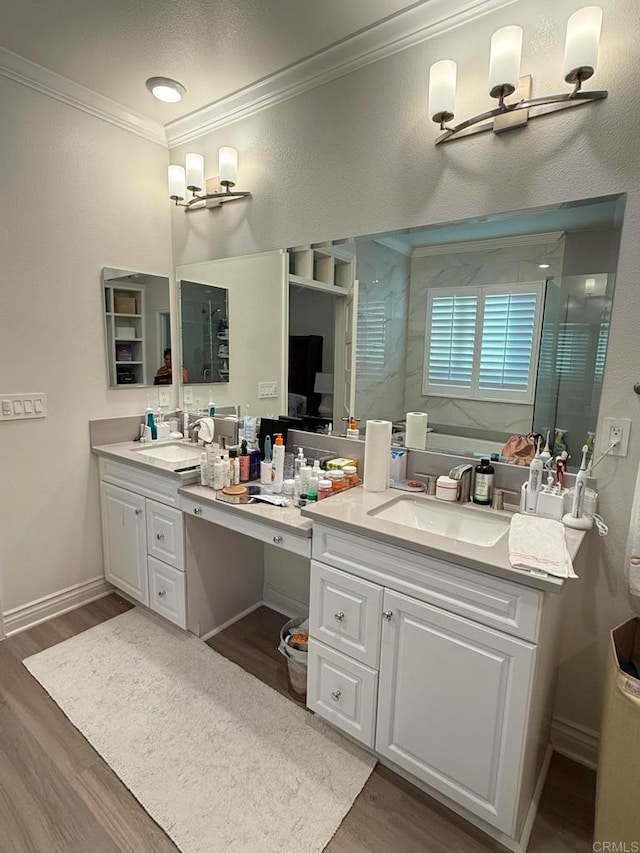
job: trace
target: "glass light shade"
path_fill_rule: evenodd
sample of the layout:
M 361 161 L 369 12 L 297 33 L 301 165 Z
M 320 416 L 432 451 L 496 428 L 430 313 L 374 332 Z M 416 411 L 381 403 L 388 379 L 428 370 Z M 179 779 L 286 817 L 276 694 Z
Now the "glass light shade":
M 492 37 L 491 42 L 489 80 L 489 89 L 492 97 L 496 97 L 509 95 L 517 88 L 520 72 L 520 65 L 522 49 L 523 31 L 520 26 L 507 26 L 495 32 Z
M 151 77 L 146 82 L 147 89 L 158 99 L 164 102 L 175 103 L 179 102 L 187 91 L 181 83 L 170 78 L 162 77 Z
M 185 168 L 179 165 L 169 165 L 168 170 L 169 195 L 171 199 L 179 201 L 184 200 L 186 193 L 186 189 Z
M 219 181 L 222 186 L 235 186 L 237 179 L 238 154 L 236 149 L 229 147 L 223 147 L 219 149 Z
M 203 189 L 204 183 L 204 159 L 201 154 L 187 153 L 185 158 L 186 170 L 186 188 L 193 192 L 197 192 Z
M 457 64 L 451 60 L 441 60 L 431 66 L 429 78 L 429 113 L 434 121 L 439 122 L 453 118 L 454 112 L 457 76 Z
M 599 44 L 603 14 L 601 8 L 597 6 L 587 6 L 576 11 L 569 19 L 567 25 L 563 71 L 565 79 L 569 82 L 575 82 L 591 77 L 597 66 Z

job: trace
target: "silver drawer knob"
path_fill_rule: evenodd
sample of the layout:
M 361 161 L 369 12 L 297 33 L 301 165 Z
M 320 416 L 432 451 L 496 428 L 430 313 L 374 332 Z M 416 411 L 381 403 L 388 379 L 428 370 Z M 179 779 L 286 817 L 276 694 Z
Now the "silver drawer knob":
M 385 620 L 390 621 L 393 615 L 393 611 L 389 610 L 385 610 L 382 615 Z
M 136 516 L 140 516 L 142 513 L 142 509 L 137 508 L 135 511 Z
M 340 623 L 344 620 L 345 616 L 344 612 L 340 611 L 334 614 L 334 618 Z
M 161 598 L 166 596 L 166 591 L 164 590 L 159 590 L 158 592 L 158 596 L 161 597 Z
M 336 690 L 331 693 L 331 695 L 332 699 L 337 702 L 340 700 L 341 695 L 341 691 L 340 690 Z
M 156 539 L 160 541 L 165 539 L 165 534 L 163 533 L 157 533 L 156 535 Z
M 283 537 L 281 535 L 277 535 L 273 537 L 273 541 L 275 544 L 279 544 L 283 541 Z
M 193 509 L 195 515 L 201 515 L 202 513 L 202 508 L 200 507 L 195 507 L 194 510 Z

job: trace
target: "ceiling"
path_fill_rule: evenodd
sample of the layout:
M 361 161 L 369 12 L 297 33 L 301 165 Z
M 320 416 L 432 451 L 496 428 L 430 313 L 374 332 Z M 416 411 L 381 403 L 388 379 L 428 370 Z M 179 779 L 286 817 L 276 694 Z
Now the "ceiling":
M 439 1 L 431 0 L 231 0 L 54 0 L 0 0 L 0 46 L 90 89 L 151 120 L 165 124 L 197 110 L 324 49 L 403 10 Z M 180 81 L 188 91 L 180 104 L 163 104 L 154 99 L 145 88 L 145 80 L 152 76 L 166 76 Z

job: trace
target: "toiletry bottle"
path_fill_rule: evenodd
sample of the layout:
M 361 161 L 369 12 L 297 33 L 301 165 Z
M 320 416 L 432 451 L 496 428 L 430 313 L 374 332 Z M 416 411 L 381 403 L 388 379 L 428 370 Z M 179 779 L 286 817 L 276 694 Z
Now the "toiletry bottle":
M 489 459 L 482 459 L 480 464 L 475 469 L 475 478 L 473 492 L 473 502 L 482 505 L 490 505 L 492 500 L 493 488 L 494 468 L 490 463 Z
M 531 514 L 535 514 L 537 506 L 538 496 L 543 487 L 542 478 L 543 480 L 544 463 L 541 457 L 540 448 L 540 441 L 538 441 L 536 455 L 529 465 L 529 476 L 527 484 L 524 508 L 525 513 Z
M 154 419 L 153 409 L 149 407 L 146 410 L 146 424 L 149 428 L 151 433 L 151 440 L 157 440 L 157 430 Z
M 309 465 L 305 465 L 300 467 L 300 487 L 301 493 L 307 494 L 309 490 L 310 486 L 311 473 L 312 469 Z
M 264 461 L 270 463 L 272 460 L 272 444 L 271 435 L 266 435 L 264 442 Z
M 208 416 L 210 417 L 214 417 L 215 415 L 215 404 L 211 401 L 209 401 L 208 406 Z
M 213 481 L 213 489 L 219 490 L 225 487 L 225 469 L 229 470 L 223 457 L 220 455 L 214 464 Z
M 238 485 L 240 481 L 240 468 L 237 450 L 235 449 L 230 449 L 229 454 L 230 481 L 230 485 Z
M 566 436 L 569 430 L 556 428 L 555 433 L 554 440 L 553 453 L 554 457 L 559 457 L 564 452 L 568 452 L 568 448 Z
M 250 451 L 250 480 L 253 481 L 260 479 L 260 454 L 259 449 L 255 448 Z
M 241 443 L 241 448 L 239 460 L 240 470 L 240 483 L 247 482 L 250 480 L 250 457 L 248 452 L 246 439 L 243 439 Z
M 359 429 L 357 423 L 357 419 L 353 417 L 350 417 L 346 434 L 348 438 L 357 439 L 359 438 Z
M 210 486 L 209 471 L 209 467 L 206 453 L 202 453 L 200 459 L 200 482 L 202 486 Z
M 273 449 L 272 474 L 272 485 L 274 493 L 279 493 L 282 491 L 284 475 L 284 463 L 285 447 L 281 434 L 275 434 L 275 443 Z
M 299 475 L 301 467 L 306 464 L 306 460 L 304 456 L 303 449 L 302 447 L 298 447 L 298 456 L 294 460 L 294 476 Z

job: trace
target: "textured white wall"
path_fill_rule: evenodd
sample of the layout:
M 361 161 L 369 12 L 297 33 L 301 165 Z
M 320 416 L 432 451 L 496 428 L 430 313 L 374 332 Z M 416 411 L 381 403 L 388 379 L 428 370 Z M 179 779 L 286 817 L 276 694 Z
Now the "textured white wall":
M 4 612 L 103 574 L 96 465 L 89 452 L 88 421 L 93 418 L 142 413 L 147 400 L 144 390 L 108 390 L 102 310 L 101 269 L 104 265 L 166 275 L 172 274 L 169 216 L 164 184 L 167 150 L 1 77 L 2 120 L 0 124 L 0 197 L 4 205 L 0 233 L 0 393 L 44 391 L 48 398 L 48 418 L 17 423 L 0 423 L 0 469 L 5 486 L 0 493 L 0 602 Z
M 579 4 L 574 0 L 543 0 L 535 3 L 522 2 L 265 111 L 172 152 L 172 162 L 179 162 L 187 149 L 203 152 L 212 164 L 222 143 L 240 149 L 240 188 L 253 190 L 254 197 L 198 219 L 173 212 L 173 240 L 176 262 L 183 263 L 315 241 L 395 229 L 621 192 L 628 195 L 601 413 L 634 420 L 628 459 L 604 461 L 598 470 L 602 512 L 611 526 L 605 542 L 593 537 L 581 579 L 567 589 L 567 615 L 557 712 L 594 730 L 599 724 L 603 661 L 608 630 L 632 611 L 621 572 L 635 477 L 640 457 L 639 400 L 631 388 L 639 377 L 640 261 L 640 190 L 637 179 L 640 156 L 640 138 L 629 119 L 640 111 L 640 93 L 635 78 L 640 22 L 636 0 L 601 0 L 604 16 L 600 66 L 591 82 L 594 88 L 609 88 L 612 96 L 603 103 L 536 120 L 527 129 L 496 137 L 484 135 L 436 148 L 431 144 L 437 131 L 426 116 L 427 72 L 432 61 L 453 56 L 458 62 L 460 118 L 487 107 L 486 74 L 490 34 L 503 24 L 518 23 L 525 28 L 522 72 L 534 74 L 534 94 L 564 90 L 561 71 L 566 20 Z

